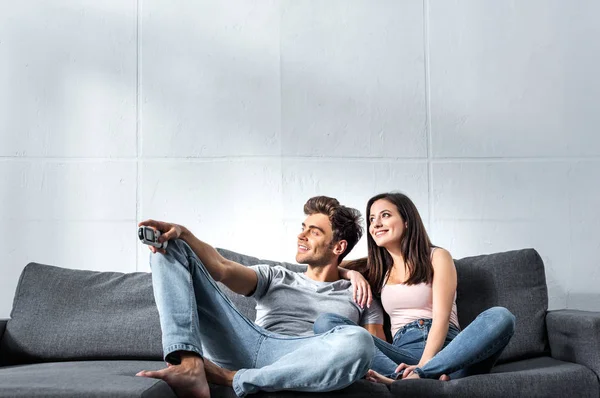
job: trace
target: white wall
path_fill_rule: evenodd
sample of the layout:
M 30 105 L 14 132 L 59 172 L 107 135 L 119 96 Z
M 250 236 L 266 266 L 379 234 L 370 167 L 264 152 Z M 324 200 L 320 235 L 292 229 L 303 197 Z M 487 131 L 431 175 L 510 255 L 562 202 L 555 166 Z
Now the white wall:
M 183 223 L 211 244 L 267 258 L 293 260 L 304 200 L 315 194 L 332 195 L 362 211 L 369 196 L 387 190 L 403 190 L 416 201 L 435 243 L 449 249 L 457 257 L 528 247 L 537 248 L 546 263 L 551 308 L 600 309 L 600 231 L 596 226 L 600 221 L 600 78 L 600 46 L 599 3 L 594 1 L 363 1 L 193 1 L 119 0 L 105 1 L 0 1 L 0 317 L 8 317 L 18 277 L 28 261 L 92 270 L 147 271 L 148 252 L 135 238 L 136 222 L 149 217 Z M 350 256 L 366 254 L 364 238 Z

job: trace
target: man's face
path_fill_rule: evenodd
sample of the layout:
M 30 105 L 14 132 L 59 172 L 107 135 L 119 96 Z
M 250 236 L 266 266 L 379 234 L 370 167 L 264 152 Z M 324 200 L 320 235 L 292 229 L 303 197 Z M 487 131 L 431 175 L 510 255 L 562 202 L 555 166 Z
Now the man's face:
M 314 214 L 308 216 L 302 224 L 302 230 L 298 237 L 296 261 L 301 264 L 307 264 L 313 266 L 322 266 L 327 265 L 334 261 L 336 256 L 333 251 L 332 243 L 333 235 L 331 224 L 327 216 L 323 214 Z

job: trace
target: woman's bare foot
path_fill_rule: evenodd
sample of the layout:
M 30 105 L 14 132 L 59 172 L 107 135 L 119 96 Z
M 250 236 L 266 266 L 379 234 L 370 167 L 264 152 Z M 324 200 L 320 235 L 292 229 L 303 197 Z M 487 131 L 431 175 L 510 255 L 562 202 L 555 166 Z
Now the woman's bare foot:
M 405 379 L 419 379 L 420 377 L 417 372 L 412 372 L 411 374 L 404 378 Z M 450 379 L 450 377 L 444 374 L 439 377 L 440 382 L 441 381 L 449 381 Z
M 210 391 L 205 372 L 205 367 L 202 358 L 196 355 L 190 354 L 182 354 L 181 364 L 177 365 L 171 365 L 158 371 L 140 371 L 136 376 L 155 378 L 165 381 L 174 391 L 179 398 L 210 398 Z
M 373 370 L 369 370 L 364 378 L 369 381 L 388 385 L 392 384 L 395 380 L 384 376 L 380 374 Z M 403 379 L 418 379 L 420 378 L 417 373 L 413 372 L 408 376 Z M 439 377 L 439 380 L 444 381 L 449 381 L 450 377 L 444 374 Z M 397 379 L 400 380 L 400 377 Z
M 388 385 L 392 384 L 395 380 L 392 379 L 384 376 L 373 370 L 369 370 L 366 375 L 365 378 L 369 381 Z
M 211 383 L 227 386 L 231 387 L 233 380 L 234 376 L 238 371 L 232 371 L 221 367 L 206 359 L 204 359 L 204 363 L 207 380 Z

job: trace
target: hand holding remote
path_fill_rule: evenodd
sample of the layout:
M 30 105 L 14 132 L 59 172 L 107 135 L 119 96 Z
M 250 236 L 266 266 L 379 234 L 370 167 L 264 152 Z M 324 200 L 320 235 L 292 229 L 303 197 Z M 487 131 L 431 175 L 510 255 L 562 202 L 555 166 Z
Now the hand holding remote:
M 144 242 L 145 239 L 140 238 L 144 243 L 148 244 L 150 250 L 154 253 L 159 252 L 165 254 L 167 245 L 169 240 L 181 238 L 180 237 L 184 228 L 180 225 L 149 219 L 151 220 L 146 220 L 139 223 L 140 230 L 144 227 L 149 227 L 159 232 L 158 236 L 148 236 L 148 238 L 155 238 L 155 245 Z M 138 229 L 138 237 L 140 233 Z M 146 239 L 151 241 L 153 239 Z

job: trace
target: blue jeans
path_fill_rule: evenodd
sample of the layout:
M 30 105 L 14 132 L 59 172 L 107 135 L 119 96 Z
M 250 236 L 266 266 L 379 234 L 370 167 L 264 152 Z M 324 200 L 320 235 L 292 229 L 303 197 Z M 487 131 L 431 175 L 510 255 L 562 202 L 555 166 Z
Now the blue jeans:
M 493 307 L 483 312 L 461 332 L 456 326 L 450 324 L 448 332 L 442 349 L 421 368 L 416 368 L 415 372 L 422 378 L 430 378 L 437 379 L 443 374 L 449 375 L 451 379 L 455 379 L 476 374 L 488 373 L 491 369 L 514 333 L 515 316 L 503 307 Z M 397 331 L 391 344 L 372 335 L 377 350 L 372 365 L 372 369 L 385 376 L 395 379 L 398 375 L 394 371 L 401 362 L 410 365 L 418 364 L 422 356 L 431 326 L 431 319 L 421 319 L 406 325 Z M 314 325 L 314 333 L 322 333 L 341 325 L 354 325 L 352 321 L 336 314 L 324 314 L 319 317 Z
M 197 256 L 183 240 L 170 241 L 165 255 L 157 253 L 150 256 L 154 294 L 160 318 L 164 356 L 167 362 L 178 363 L 178 351 L 194 352 L 224 368 L 237 371 L 233 380 L 233 389 L 239 397 L 262 390 L 267 391 L 289 390 L 304 391 L 330 391 L 344 388 L 364 376 L 371 365 L 375 350 L 371 336 L 365 329 L 355 326 L 336 326 L 326 333 L 318 336 L 296 337 L 276 334 L 259 327 L 239 312 L 224 293 L 219 288 Z

